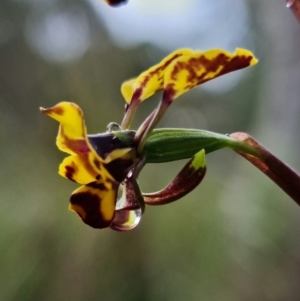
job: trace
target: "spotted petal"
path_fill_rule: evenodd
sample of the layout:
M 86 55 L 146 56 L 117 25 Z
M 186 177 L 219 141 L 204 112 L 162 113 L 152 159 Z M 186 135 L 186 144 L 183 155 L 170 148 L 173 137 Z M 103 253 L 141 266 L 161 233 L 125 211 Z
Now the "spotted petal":
M 169 97 L 173 100 L 185 92 L 205 82 L 230 72 L 244 68 L 256 64 L 257 60 L 250 51 L 243 49 L 236 49 L 235 53 L 232 54 L 226 51 L 219 49 L 213 49 L 205 52 L 195 52 L 190 55 L 181 56 L 172 62 L 166 69 L 164 75 L 164 87 L 165 93 L 169 93 Z
M 105 173 L 106 169 L 102 169 L 101 172 L 99 171 L 90 163 L 88 154 L 83 156 L 70 156 L 66 158 L 62 162 L 59 167 L 59 174 L 62 176 L 80 184 L 87 184 L 95 181 L 101 177 L 101 174 Z
M 148 98 L 152 95 L 159 90 L 163 89 L 164 85 L 163 77 L 166 69 L 172 62 L 180 57 L 190 55 L 194 52 L 189 49 L 179 49 L 170 54 L 159 63 L 140 74 L 137 78 L 131 79 L 123 83 L 121 87 L 121 92 L 124 98 L 127 103 L 131 103 L 133 101 L 142 101 Z
M 82 110 L 74 103 L 68 102 L 60 102 L 55 106 L 47 109 L 41 108 L 41 111 L 56 120 L 60 123 L 60 127 L 59 132 L 57 138 L 57 145 L 60 150 L 68 153 L 72 155 L 81 155 L 86 154 L 90 151 L 90 147 L 87 138 L 87 132 L 84 119 Z
M 69 210 L 76 212 L 80 216 L 84 223 L 94 228 L 104 228 L 109 227 L 114 217 L 116 201 L 117 197 L 118 188 L 119 184 L 113 181 L 107 181 L 99 180 L 80 187 L 80 188 L 73 192 L 70 201 Z
M 82 110 L 75 103 L 65 102 L 60 102 L 54 107 L 46 109 L 41 108 L 42 112 L 57 120 L 60 124 L 59 132 L 57 138 L 57 145 L 59 149 L 72 155 L 66 158 L 61 164 L 59 168 L 59 174 L 71 180 L 81 184 L 86 184 L 101 179 L 105 180 L 107 179 L 114 180 L 114 179 L 107 170 L 104 165 L 106 162 L 95 150 L 91 145 L 88 139 L 85 123 Z
M 233 54 L 221 49 L 213 49 L 203 52 L 197 51 L 193 51 L 189 49 L 179 49 L 168 56 L 158 64 L 152 67 L 141 74 L 137 78 L 131 79 L 123 83 L 121 87 L 121 92 L 127 103 L 130 103 L 134 100 L 138 99 L 142 101 L 153 95 L 156 91 L 163 89 L 173 91 L 173 99 L 190 89 L 200 84 L 224 74 L 256 64 L 257 60 L 250 51 L 243 49 L 239 49 Z

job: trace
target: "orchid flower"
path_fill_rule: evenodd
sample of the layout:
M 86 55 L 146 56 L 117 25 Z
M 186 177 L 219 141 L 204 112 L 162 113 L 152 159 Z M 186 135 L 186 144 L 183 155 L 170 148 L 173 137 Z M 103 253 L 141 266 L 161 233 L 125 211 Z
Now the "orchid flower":
M 226 147 L 252 155 L 258 155 L 255 148 L 228 136 L 201 130 L 171 129 L 154 129 L 170 104 L 182 94 L 203 83 L 224 74 L 256 64 L 257 60 L 250 51 L 238 48 L 234 54 L 220 49 L 214 49 L 202 52 L 188 49 L 179 49 L 166 57 L 161 62 L 145 71 L 135 78 L 125 82 L 121 87 L 121 92 L 127 104 L 126 111 L 121 126 L 110 124 L 104 134 L 88 135 L 82 110 L 75 104 L 68 102 L 61 102 L 53 107 L 40 110 L 60 123 L 59 131 L 56 142 L 57 146 L 60 150 L 69 154 L 59 166 L 59 174 L 68 179 L 82 185 L 71 194 L 69 209 L 77 213 L 84 222 L 93 228 L 103 228 L 110 227 L 115 230 L 123 231 L 132 229 L 138 224 L 145 209 L 145 204 L 152 205 L 162 205 L 178 200 L 195 188 L 202 180 L 206 171 L 205 154 L 221 148 Z M 142 193 L 137 180 L 138 176 L 145 164 L 173 161 L 188 158 L 190 159 L 170 184 L 160 191 L 153 193 Z M 139 104 L 160 90 L 163 90 L 163 96 L 158 106 L 141 125 L 137 131 L 129 130 L 130 125 Z M 122 196 L 118 198 L 118 191 L 122 190 Z

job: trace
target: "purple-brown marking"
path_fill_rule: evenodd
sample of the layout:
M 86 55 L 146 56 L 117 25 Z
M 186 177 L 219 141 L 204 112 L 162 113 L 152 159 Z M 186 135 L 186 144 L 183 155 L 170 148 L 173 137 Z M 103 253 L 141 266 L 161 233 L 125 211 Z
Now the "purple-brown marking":
M 65 174 L 66 178 L 68 178 L 70 180 L 75 182 L 75 180 L 73 178 L 75 172 L 75 168 L 74 168 L 70 166 L 66 165 L 65 168 Z
M 190 192 L 200 184 L 205 175 L 206 171 L 206 167 L 200 168 L 196 170 L 191 165 L 192 158 L 180 172 L 172 182 L 160 191 L 153 193 L 147 193 L 143 194 L 144 200 L 146 204 L 151 205 L 161 205 L 170 203 L 177 200 L 181 198 Z
M 251 56 L 236 56 L 225 65 L 220 72 L 219 76 L 220 75 L 221 75 L 237 70 L 250 66 L 251 62 L 251 60 L 254 58 Z
M 105 228 L 109 226 L 111 222 L 111 220 L 105 220 L 100 211 L 100 204 L 102 200 L 99 196 L 90 192 L 82 192 L 74 194 L 73 194 L 70 199 L 70 203 L 73 205 L 78 206 L 84 211 L 86 215 L 85 218 L 81 216 L 80 212 L 76 212 L 86 224 L 94 228 Z
M 154 77 L 155 75 L 160 73 L 163 70 L 174 60 L 179 57 L 183 55 L 184 54 L 178 53 L 177 54 L 173 54 L 175 55 L 173 56 L 162 65 L 157 66 L 157 68 L 148 73 L 150 74 L 146 76 L 141 83 L 141 87 L 142 87 L 141 91 L 145 88 L 150 79 Z M 163 84 L 163 73 L 162 75 L 158 77 L 158 80 L 161 85 Z M 156 92 L 159 90 L 161 90 L 161 88 L 160 89 L 156 89 L 158 90 L 154 92 Z
M 50 109 L 53 113 L 54 113 L 58 115 L 63 115 L 64 114 L 64 110 L 61 106 L 57 106 Z
M 163 95 L 163 100 L 165 103 L 171 105 L 169 104 L 173 101 L 177 91 L 174 88 L 174 84 L 172 83 L 170 84 L 169 84 L 165 87 Z
M 108 191 L 108 188 L 103 184 L 105 183 L 99 182 L 95 182 L 97 181 L 93 182 L 92 182 L 88 184 L 86 184 L 86 186 L 102 191 Z
M 63 126 L 61 124 L 60 128 L 60 132 L 59 135 L 64 138 L 64 139 L 63 143 L 65 147 L 71 150 L 77 154 L 80 155 L 85 155 L 89 153 L 90 151 L 90 149 L 85 139 L 71 139 L 66 135 L 65 135 L 63 130 Z
M 186 90 L 190 89 L 194 87 L 211 79 L 230 72 L 244 68 L 250 65 L 252 58 L 251 56 L 236 56 L 232 58 L 228 57 L 224 53 L 220 53 L 219 55 L 212 59 L 208 59 L 203 55 L 197 58 L 193 57 L 186 62 L 178 62 L 174 67 L 171 73 L 171 80 L 176 81 L 179 73 L 183 70 L 187 70 L 188 76 L 186 80 L 188 84 L 185 87 Z M 198 76 L 196 72 L 203 68 L 203 72 Z M 212 77 L 207 77 L 210 72 L 216 73 L 211 76 Z M 217 74 L 218 69 L 223 66 Z
M 93 162 L 99 171 L 101 168 L 101 163 L 98 159 L 94 159 Z

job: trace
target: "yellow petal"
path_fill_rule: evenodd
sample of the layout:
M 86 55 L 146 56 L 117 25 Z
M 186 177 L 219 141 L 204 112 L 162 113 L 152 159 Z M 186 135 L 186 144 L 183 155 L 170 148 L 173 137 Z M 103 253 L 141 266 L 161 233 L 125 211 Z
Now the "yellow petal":
M 134 86 L 136 81 L 136 78 L 134 78 L 129 80 L 128 80 L 124 82 L 121 86 L 121 93 L 127 103 L 130 103 L 132 98 Z
M 62 163 L 60 164 L 59 169 L 59 174 L 62 176 L 80 184 L 87 184 L 95 181 L 101 177 L 101 176 L 98 170 L 91 165 L 87 154 L 84 156 L 70 156 L 64 159 Z
M 114 180 L 113 176 L 109 172 L 102 161 L 100 161 L 98 156 L 93 152 L 91 152 L 86 155 L 77 156 L 77 155 L 70 156 L 66 158 L 62 162 L 59 167 L 59 174 L 64 177 L 76 182 L 80 184 L 87 184 L 101 179 L 105 181 L 108 180 Z
M 69 209 L 77 213 L 81 218 L 83 222 L 94 228 L 104 228 L 108 227 L 113 219 L 115 212 L 115 208 L 118 189 L 118 184 L 115 182 L 98 180 L 100 181 L 93 182 L 87 185 L 81 187 L 75 191 L 73 193 L 70 199 Z
M 47 109 L 40 108 L 42 112 L 57 120 L 61 124 L 57 138 L 57 145 L 59 149 L 72 155 L 63 160 L 59 168 L 59 174 L 71 180 L 81 184 L 86 184 L 100 179 L 107 180 L 115 180 L 113 178 L 104 166 L 104 159 L 99 156 L 89 142 L 82 110 L 75 103 L 65 102 L 61 102 L 54 107 Z M 125 153 L 129 152 L 127 149 Z
M 142 101 L 152 96 L 156 92 L 164 87 L 163 79 L 165 70 L 167 66 L 175 60 L 182 56 L 190 55 L 194 52 L 189 49 L 180 49 L 175 51 L 162 60 L 160 63 L 150 68 L 144 72 L 140 74 L 137 78 L 128 80 L 122 84 L 121 88 L 121 92 L 126 102 L 129 103 L 134 99 L 139 99 L 137 100 Z
M 173 100 L 185 92 L 200 84 L 224 74 L 250 66 L 256 64 L 258 61 L 250 51 L 243 49 L 236 49 L 236 52 L 232 54 L 226 51 L 219 49 L 214 49 L 204 52 L 194 52 L 194 54 L 182 56 L 173 61 L 166 69 L 164 75 L 164 88 Z
M 56 106 L 47 109 L 41 108 L 41 111 L 59 122 L 60 126 L 59 133 L 57 137 L 57 145 L 60 150 L 68 153 L 74 155 L 76 154 L 81 155 L 87 154 L 90 150 L 90 146 L 87 139 L 87 132 L 84 119 L 82 110 L 74 103 L 68 102 L 60 102 Z

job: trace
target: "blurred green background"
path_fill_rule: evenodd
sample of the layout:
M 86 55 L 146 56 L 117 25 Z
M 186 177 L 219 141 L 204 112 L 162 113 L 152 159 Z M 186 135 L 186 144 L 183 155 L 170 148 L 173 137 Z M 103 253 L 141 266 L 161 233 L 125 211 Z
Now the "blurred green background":
M 173 127 L 200 128 L 223 133 L 246 131 L 290 165 L 300 172 L 299 150 L 300 146 L 300 63 L 299 59 L 300 27 L 283 0 L 215 0 L 211 1 L 189 0 L 172 1 L 132 0 L 125 6 L 111 9 L 101 0 L 0 0 L 0 135 L 1 139 L 0 188 L 0 300 L 74 300 L 206 300 L 210 301 L 267 300 L 299 300 L 300 292 L 300 211 L 290 198 L 250 164 L 230 150 L 222 150 L 207 156 L 208 172 L 202 184 L 186 197 L 175 203 L 160 207 L 147 207 L 139 227 L 126 233 L 120 233 L 109 230 L 95 230 L 83 224 L 75 214 L 68 211 L 68 199 L 71 192 L 79 186 L 58 176 L 57 167 L 65 155 L 57 150 L 55 143 L 58 124 L 38 111 L 39 106 L 49 107 L 64 99 L 78 103 L 84 111 L 90 133 L 104 132 L 109 121 L 122 122 L 124 102 L 119 91 L 122 81 L 134 76 L 155 63 L 177 47 L 190 47 L 200 49 L 220 47 L 233 51 L 236 46 L 250 48 L 260 60 L 258 66 L 222 77 L 187 93 L 171 106 L 160 127 Z M 184 162 L 146 166 L 141 175 L 141 184 L 144 191 L 154 191 L 160 189 L 171 180 L 185 163 Z M 135 129 L 153 109 L 160 96 L 156 96 L 142 104 L 134 123 Z

